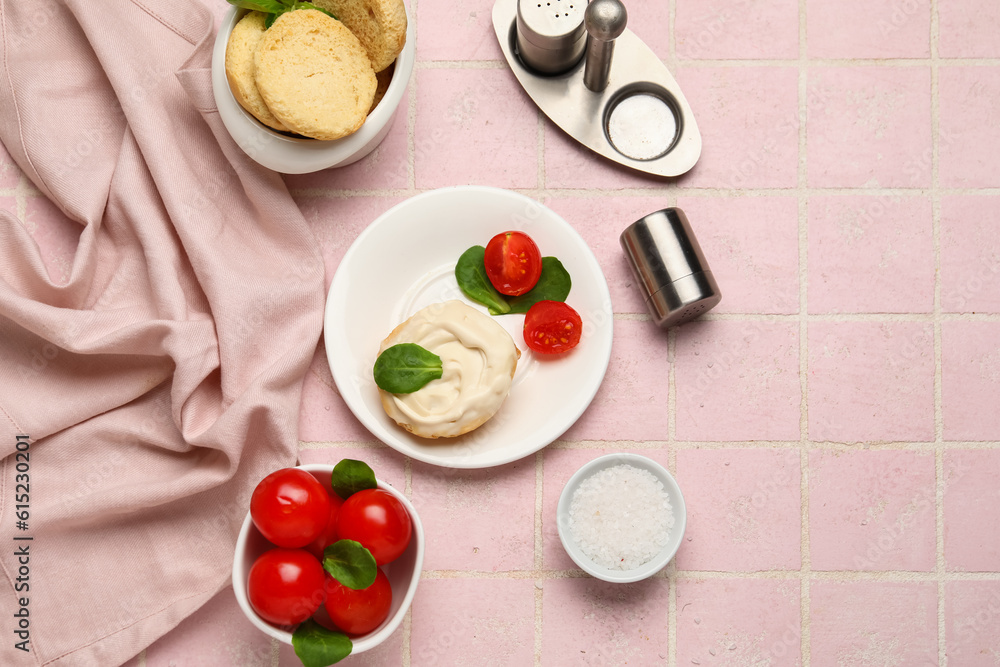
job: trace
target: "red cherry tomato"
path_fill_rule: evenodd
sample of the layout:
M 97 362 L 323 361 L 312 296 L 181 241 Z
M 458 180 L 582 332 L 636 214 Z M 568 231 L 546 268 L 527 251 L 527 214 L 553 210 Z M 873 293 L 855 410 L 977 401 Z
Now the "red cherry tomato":
M 516 231 L 509 231 L 494 236 L 486 246 L 484 258 L 484 266 L 488 277 L 493 285 L 501 294 L 515 296 L 525 293 L 537 285 L 542 269 L 542 260 L 540 252 L 534 241 L 524 233 Z
M 381 489 L 367 489 L 352 494 L 343 504 L 340 509 L 337 532 L 340 539 L 349 539 L 359 542 L 371 552 L 378 565 L 383 565 L 396 559 L 404 552 L 410 540 L 412 532 L 412 522 L 406 509 L 401 502 L 389 492 Z
M 526 344 L 534 351 L 545 354 L 562 354 L 576 347 L 580 340 L 582 331 L 582 321 L 580 316 L 574 309 L 563 302 L 544 300 L 533 305 L 526 314 L 524 322 L 523 335 Z
M 327 525 L 330 511 L 330 497 L 320 482 L 308 472 L 295 468 L 286 468 L 271 473 L 259 483 L 252 494 L 250 508 L 252 520 L 262 535 L 277 546 L 289 548 L 304 547 L 317 538 Z
M 315 540 L 305 547 L 308 551 L 318 558 L 322 564 L 323 554 L 326 547 L 337 541 L 337 526 L 339 518 L 339 512 L 343 502 L 341 498 L 335 494 L 329 494 L 330 506 L 330 510 L 326 526 L 320 534 Z
M 275 548 L 262 554 L 254 563 L 248 575 L 248 597 L 252 607 L 264 620 L 277 625 L 295 625 L 311 617 L 324 601 L 326 573 L 316 558 L 302 549 Z
M 379 568 L 374 582 L 367 588 L 360 590 L 350 589 L 331 577 L 327 577 L 327 593 L 325 606 L 331 620 L 338 628 L 349 635 L 360 635 L 370 632 L 378 627 L 388 617 L 391 606 L 392 596 L 391 584 L 385 574 Z

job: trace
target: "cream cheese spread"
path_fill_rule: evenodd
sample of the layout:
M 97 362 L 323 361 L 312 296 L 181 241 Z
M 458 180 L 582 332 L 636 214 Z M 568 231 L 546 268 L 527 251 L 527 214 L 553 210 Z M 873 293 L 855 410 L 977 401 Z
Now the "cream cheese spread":
M 458 436 L 480 426 L 496 413 L 508 395 L 519 352 L 510 335 L 489 316 L 457 300 L 429 305 L 402 323 L 383 341 L 379 353 L 397 343 L 415 343 L 440 357 L 442 361 L 442 377 L 409 394 L 392 394 L 379 389 L 383 406 L 389 416 L 406 429 L 419 436 L 433 438 Z

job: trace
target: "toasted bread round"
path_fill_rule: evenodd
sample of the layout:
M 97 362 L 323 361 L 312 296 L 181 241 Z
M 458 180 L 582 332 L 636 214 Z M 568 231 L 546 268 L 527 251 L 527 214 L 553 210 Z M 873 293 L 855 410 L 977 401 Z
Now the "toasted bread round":
M 375 71 L 379 72 L 387 68 L 395 59 L 402 49 L 406 39 L 407 17 L 403 0 L 314 0 L 313 4 L 328 10 L 341 21 L 357 36 L 367 52 Z
M 357 38 L 343 23 L 317 10 L 295 10 L 283 13 L 263 35 L 255 55 L 255 79 L 262 98 L 275 117 L 291 130 L 308 137 L 323 140 L 333 140 L 351 134 L 361 127 L 372 104 L 377 84 L 376 77 L 366 53 Z
M 417 436 L 432 439 L 457 437 L 478 428 L 494 416 L 508 395 L 520 353 L 507 331 L 492 318 L 460 301 L 454 300 L 427 306 L 396 327 L 382 342 L 378 354 L 399 343 L 415 343 L 440 357 L 442 364 L 442 377 L 409 394 L 392 394 L 378 387 L 382 408 L 398 425 Z
M 273 115 L 266 105 L 258 90 L 255 78 L 254 54 L 265 32 L 265 13 L 253 11 L 247 14 L 235 25 L 227 42 L 225 61 L 225 70 L 233 96 L 242 107 L 265 125 L 279 131 L 287 131 L 286 127 Z

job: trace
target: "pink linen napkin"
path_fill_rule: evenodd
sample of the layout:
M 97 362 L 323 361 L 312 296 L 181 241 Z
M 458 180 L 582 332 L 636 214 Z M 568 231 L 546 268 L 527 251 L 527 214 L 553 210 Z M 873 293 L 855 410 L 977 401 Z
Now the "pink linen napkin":
M 32 236 L 13 215 L 0 218 L 0 477 L 0 665 L 116 665 L 127 661 L 227 585 L 235 540 L 254 484 L 270 470 L 295 463 L 300 387 L 322 328 L 323 266 L 316 244 L 279 176 L 249 160 L 227 134 L 214 107 L 209 71 L 215 21 L 199 1 L 0 0 L 0 140 L 37 188 L 82 230 L 67 283 L 50 280 Z M 20 610 L 26 608 L 29 653 L 17 648 Z M 16 460 L 19 434 L 30 437 L 30 452 Z M 24 503 L 17 499 L 19 481 L 31 483 Z M 27 512 L 26 529 L 18 527 L 18 512 Z

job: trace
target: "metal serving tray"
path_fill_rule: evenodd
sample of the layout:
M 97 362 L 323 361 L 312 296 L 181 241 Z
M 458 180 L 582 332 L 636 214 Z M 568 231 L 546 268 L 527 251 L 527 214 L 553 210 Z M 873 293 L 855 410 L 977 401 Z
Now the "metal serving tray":
M 661 60 L 628 28 L 615 41 L 608 86 L 601 92 L 590 91 L 584 83 L 584 58 L 563 74 L 549 75 L 537 72 L 524 64 L 517 53 L 516 23 L 518 0 L 497 0 L 493 8 L 492 19 L 501 49 L 516 78 L 539 108 L 558 126 L 577 141 L 604 157 L 636 170 L 664 177 L 677 176 L 691 170 L 701 155 L 702 141 L 693 113 L 677 83 Z

